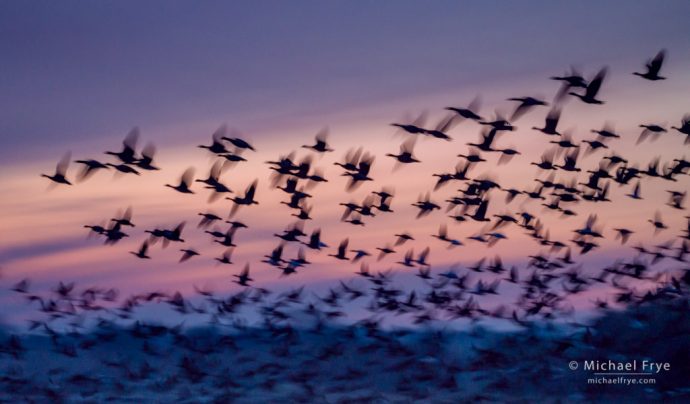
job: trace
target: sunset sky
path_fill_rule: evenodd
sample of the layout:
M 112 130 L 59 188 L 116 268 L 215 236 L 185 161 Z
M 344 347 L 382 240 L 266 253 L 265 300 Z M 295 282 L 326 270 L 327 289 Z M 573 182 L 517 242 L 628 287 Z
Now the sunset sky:
M 453 223 L 443 211 L 415 220 L 417 196 L 433 189 L 433 173 L 453 171 L 459 153 L 468 153 L 467 142 L 476 142 L 482 127 L 474 122 L 462 122 L 448 132 L 455 140 L 418 139 L 414 153 L 423 163 L 396 168 L 386 153 L 397 153 L 404 137 L 390 125 L 427 113 L 426 126 L 432 126 L 446 115 L 445 106 L 466 107 L 478 94 L 482 100 L 481 115 L 491 117 L 496 109 L 508 116 L 514 107 L 507 97 L 532 96 L 551 101 L 559 83 L 548 79 L 575 66 L 589 79 L 604 65 L 610 69 L 599 96 L 605 105 L 586 105 L 572 97 L 565 103 L 559 128 L 578 141 L 595 138 L 589 131 L 610 122 L 623 137 L 609 142 L 611 149 L 642 169 L 657 155 L 663 163 L 688 156 L 683 136 L 670 129 L 660 140 L 635 145 L 642 124 L 678 125 L 684 114 L 690 113 L 690 3 L 681 1 L 651 2 L 605 2 L 587 9 L 565 2 L 503 3 L 499 12 L 494 2 L 302 2 L 303 8 L 281 1 L 237 2 L 60 2 L 29 1 L 0 4 L 0 165 L 0 276 L 1 321 L 19 322 L 26 304 L 7 290 L 12 283 L 27 277 L 43 289 L 61 280 L 120 288 L 124 292 L 179 290 L 190 293 L 194 285 L 223 290 L 240 290 L 231 279 L 249 261 L 255 284 L 274 289 L 351 278 L 360 265 L 340 262 L 330 257 L 341 239 L 349 236 L 351 248 L 368 250 L 375 256 L 367 260 L 375 271 L 394 267 L 408 249 L 431 247 L 431 268 L 439 271 L 456 262 L 468 266 L 485 256 L 524 266 L 527 255 L 546 251 L 515 226 L 503 229 L 508 238 L 490 249 L 467 238 L 483 229 L 478 222 Z M 589 268 L 597 268 L 620 257 L 633 257 L 632 246 L 660 244 L 678 235 L 685 226 L 687 212 L 666 207 L 667 190 L 687 191 L 689 182 L 685 175 L 676 182 L 643 179 L 641 201 L 626 198 L 632 187 L 612 185 L 608 203 L 572 205 L 579 216 L 564 218 L 521 196 L 505 207 L 503 192 L 492 193 L 490 215 L 525 210 L 542 217 L 552 238 L 567 242 L 592 212 L 597 214 L 606 236 L 599 249 L 580 259 Z M 243 153 L 248 160 L 225 172 L 221 178 L 237 194 L 258 177 L 257 205 L 240 209 L 237 218 L 250 226 L 237 232 L 234 265 L 221 267 L 212 260 L 225 250 L 197 228 L 198 212 L 211 211 L 226 217 L 232 204 L 224 200 L 208 203 L 209 192 L 196 183 L 193 195 L 181 195 L 163 185 L 176 182 L 186 167 L 195 166 L 197 178 L 205 177 L 213 159 L 196 145 L 209 144 L 213 132 L 223 123 L 241 132 L 258 150 Z M 320 226 L 329 249 L 318 254 L 306 251 L 313 264 L 286 278 L 260 260 L 279 243 L 274 235 L 293 222 L 285 193 L 270 187 L 268 161 L 294 150 L 300 158 L 310 154 L 329 182 L 311 189 L 314 220 L 305 224 L 306 233 Z M 135 126 L 141 129 L 140 147 L 151 141 L 157 146 L 156 164 L 163 169 L 136 177 L 103 172 L 73 186 L 51 186 L 41 173 L 52 174 L 63 153 L 72 151 L 72 160 L 86 158 L 114 161 L 102 152 L 120 149 L 123 137 Z M 505 165 L 497 165 L 496 155 L 469 171 L 472 178 L 488 175 L 504 186 L 532 190 L 545 175 L 533 166 L 552 139 L 530 128 L 542 125 L 549 107 L 538 107 L 517 121 L 517 131 L 503 134 L 496 143 L 523 153 Z M 384 186 L 394 187 L 393 214 L 378 214 L 362 227 L 340 222 L 341 203 L 357 201 Z M 151 247 L 152 260 L 140 260 L 131 255 L 146 238 L 144 230 L 163 226 L 172 227 L 185 220 L 184 243 L 203 254 L 179 265 L 179 245 Z M 360 146 L 377 156 L 371 176 L 376 180 L 348 194 L 341 168 L 334 166 L 350 148 Z M 108 247 L 97 238 L 88 238 L 87 224 L 99 224 L 131 205 L 136 226 L 122 242 Z M 669 53 L 663 71 L 666 81 L 649 82 L 632 75 L 663 47 Z M 410 231 L 417 239 L 378 263 L 375 248 L 393 242 L 397 232 Z M 330 128 L 329 144 L 336 150 L 321 157 L 302 148 L 324 127 Z M 466 244 L 453 249 L 431 237 L 442 223 L 448 223 L 449 235 Z M 440 204 L 465 186 L 455 181 L 431 195 Z M 599 151 L 578 161 L 583 170 L 594 168 L 611 151 Z M 625 247 L 613 239 L 615 227 L 626 227 L 636 232 Z M 648 221 L 658 209 L 669 229 L 656 235 Z M 285 256 L 295 257 L 297 246 L 288 246 Z M 72 163 L 67 177 L 74 179 L 78 167 Z M 558 173 L 556 179 L 586 178 Z

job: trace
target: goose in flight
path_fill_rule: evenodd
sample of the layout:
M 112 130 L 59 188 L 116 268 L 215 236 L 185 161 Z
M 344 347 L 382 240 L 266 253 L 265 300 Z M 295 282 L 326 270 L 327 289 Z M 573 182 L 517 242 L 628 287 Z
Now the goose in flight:
M 645 66 L 647 70 L 645 73 L 636 72 L 631 73 L 650 81 L 665 80 L 666 78 L 659 75 L 662 66 L 667 52 L 663 49 L 657 53 L 655 57 L 647 62 Z
M 596 98 L 600 90 L 602 84 L 608 72 L 608 68 L 604 67 L 599 71 L 586 87 L 584 94 L 578 94 L 574 92 L 568 93 L 578 98 L 582 101 L 589 104 L 604 104 L 604 102 Z
M 49 179 L 55 183 L 60 184 L 69 185 L 73 185 L 66 177 L 66 173 L 70 163 L 71 153 L 67 152 L 63 157 L 58 163 L 56 167 L 55 173 L 53 175 L 41 174 L 41 176 Z

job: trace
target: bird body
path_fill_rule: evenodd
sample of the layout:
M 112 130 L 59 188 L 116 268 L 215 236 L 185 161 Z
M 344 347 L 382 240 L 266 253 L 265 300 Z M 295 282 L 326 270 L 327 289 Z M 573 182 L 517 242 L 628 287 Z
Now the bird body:
M 181 193 L 190 194 L 194 193 L 190 188 L 194 180 L 194 169 L 190 167 L 183 173 L 181 177 L 178 185 L 165 184 L 165 186 L 173 189 Z
M 644 73 L 636 72 L 632 73 L 647 80 L 653 81 L 664 80 L 667 78 L 659 75 L 662 66 L 665 58 L 666 52 L 665 50 L 660 50 L 654 58 L 648 61 L 645 66 L 646 70 Z
M 603 67 L 587 85 L 585 89 L 585 93 L 581 94 L 570 92 L 569 94 L 574 96 L 578 98 L 585 103 L 590 104 L 603 104 L 604 102 L 596 98 L 598 94 L 602 84 L 607 74 L 608 69 Z
M 55 183 L 60 184 L 68 185 L 72 185 L 72 183 L 66 179 L 66 172 L 69 166 L 70 159 L 72 154 L 68 152 L 63 157 L 58 163 L 56 167 L 55 173 L 53 175 L 41 174 L 41 176 L 49 179 Z
M 150 259 L 151 257 L 147 255 L 148 248 L 149 246 L 147 241 L 144 241 L 140 247 L 136 252 L 129 252 L 132 254 L 137 257 L 141 259 Z
M 247 263 L 242 271 L 239 275 L 232 275 L 238 280 L 234 281 L 234 282 L 242 286 L 249 286 L 249 282 L 253 281 L 249 274 L 250 268 L 248 263 Z

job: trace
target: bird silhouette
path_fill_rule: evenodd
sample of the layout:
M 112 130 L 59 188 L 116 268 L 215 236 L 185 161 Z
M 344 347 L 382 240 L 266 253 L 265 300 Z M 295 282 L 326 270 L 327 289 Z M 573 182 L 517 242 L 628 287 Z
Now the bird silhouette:
M 362 258 L 370 256 L 371 254 L 365 250 L 359 249 L 354 249 L 350 251 L 356 254 L 355 255 L 351 260 L 354 264 L 355 263 L 359 262 Z
M 279 246 L 272 250 L 271 254 L 263 256 L 267 258 L 261 262 L 267 263 L 272 266 L 278 267 L 286 261 L 282 257 L 283 252 L 284 248 L 284 244 L 282 242 Z
M 275 236 L 280 238 L 288 242 L 300 242 L 299 237 L 307 236 L 306 235 L 303 230 L 303 222 L 298 221 L 296 223 L 289 225 L 283 233 L 284 234 L 274 234 Z
M 577 161 L 579 154 L 579 148 L 575 148 L 572 152 L 564 156 L 564 161 L 563 165 L 554 165 L 554 167 L 565 171 L 574 172 L 579 172 L 582 170 L 576 166 Z
M 213 213 L 208 212 L 206 213 L 198 213 L 199 216 L 202 216 L 202 218 L 197 226 L 199 228 L 203 228 L 205 229 L 215 222 L 223 219 L 219 216 Z
M 180 249 L 180 251 L 184 254 L 180 257 L 179 262 L 181 263 L 187 261 L 193 257 L 196 256 L 201 255 L 196 250 L 192 249 Z
M 206 149 L 212 153 L 219 155 L 229 153 L 225 145 L 222 141 L 227 131 L 227 126 L 222 124 L 212 135 L 212 142 L 210 146 L 203 145 L 199 145 L 196 147 Z
M 389 244 L 385 244 L 387 245 L 383 247 L 378 247 L 375 249 L 379 250 L 379 254 L 377 260 L 377 261 L 381 261 L 387 255 L 395 253 L 395 252 Z
M 679 127 L 673 126 L 671 128 L 686 136 L 684 140 L 684 145 L 690 144 L 690 114 L 686 115 L 682 118 L 681 123 Z
M 163 245 L 167 247 L 167 243 L 172 242 L 184 242 L 184 239 L 181 238 L 181 233 L 185 226 L 185 222 L 182 222 L 172 229 L 161 229 L 147 230 L 144 232 L 151 234 L 151 237 L 154 241 L 159 238 L 163 238 Z
M 71 157 L 71 153 L 67 152 L 63 157 L 58 163 L 56 167 L 55 173 L 53 175 L 41 174 L 41 176 L 49 179 L 57 184 L 72 185 L 72 183 L 66 179 L 66 175 L 67 169 L 68 169 Z
M 415 140 L 414 138 L 411 138 L 402 143 L 400 147 L 400 153 L 397 155 L 389 153 L 385 155 L 396 159 L 400 163 L 404 164 L 415 163 L 419 163 L 420 161 L 416 159 L 413 155 Z
M 562 101 L 572 88 L 580 88 L 587 89 L 587 82 L 581 74 L 572 66 L 569 72 L 562 76 L 555 76 L 551 77 L 552 80 L 561 81 L 562 83 L 561 87 L 555 96 L 555 101 L 560 102 Z
M 669 200 L 667 203 L 667 205 L 675 209 L 680 210 L 684 210 L 685 208 L 683 205 L 687 195 L 687 191 L 682 191 L 666 190 L 669 194 Z
M 621 240 L 621 244 L 626 244 L 633 232 L 631 230 L 623 228 L 617 228 L 613 230 L 617 231 L 616 238 Z
M 249 275 L 249 263 L 247 263 L 242 270 L 239 275 L 232 275 L 238 280 L 234 281 L 234 282 L 242 286 L 249 286 L 249 282 L 251 282 L 255 279 L 252 279 Z
M 133 174 L 138 176 L 142 174 L 134 168 L 129 165 L 125 164 L 120 164 L 106 163 L 106 166 L 115 168 L 119 173 L 128 174 Z
M 489 200 L 487 199 L 483 199 L 473 214 L 466 214 L 466 216 L 471 218 L 476 221 L 483 222 L 487 222 L 491 220 L 486 217 L 487 213 Z
M 634 72 L 633 75 L 636 75 L 650 81 L 665 80 L 666 78 L 659 75 L 661 69 L 667 52 L 663 49 L 657 53 L 655 57 L 647 62 L 645 66 L 647 71 L 643 73 L 638 72 Z
M 441 206 L 431 201 L 430 197 L 430 193 L 425 194 L 427 195 L 420 196 L 417 202 L 411 205 L 417 207 L 419 211 L 416 218 L 420 218 L 429 214 L 435 210 L 439 210 Z
M 414 239 L 409 233 L 403 232 L 405 233 L 395 234 L 395 237 L 397 237 L 397 239 L 395 243 L 395 246 L 403 245 L 405 242 L 410 241 L 414 241 Z
M 596 98 L 600 90 L 602 84 L 608 72 L 608 68 L 602 68 L 586 86 L 584 94 L 580 94 L 573 92 L 568 93 L 578 98 L 582 101 L 588 104 L 603 104 L 604 102 Z
M 153 165 L 153 161 L 156 150 L 154 143 L 148 143 L 142 150 L 140 158 L 135 162 L 136 166 L 144 170 L 153 171 L 160 170 L 160 168 Z
M 481 133 L 480 136 L 481 143 L 467 143 L 467 145 L 475 147 L 480 150 L 486 152 L 495 152 L 499 150 L 493 149 L 492 145 L 495 139 L 498 132 L 499 131 L 494 128 L 486 132 L 486 131 Z
M 521 117 L 530 110 L 538 106 L 548 106 L 548 103 L 542 100 L 535 98 L 527 96 L 528 97 L 521 97 L 509 98 L 508 101 L 512 101 L 519 102 L 513 113 L 510 118 L 510 121 L 515 121 Z
M 391 209 L 390 202 L 395 195 L 395 190 L 390 187 L 384 187 L 379 191 L 374 191 L 371 193 L 379 197 L 379 202 L 378 206 L 371 206 L 381 212 L 393 213 L 394 211 Z
M 467 108 L 448 107 L 444 109 L 455 112 L 461 119 L 468 119 L 476 121 L 480 121 L 484 119 L 476 113 L 480 109 L 481 101 L 479 97 L 477 97 L 469 104 Z
M 637 143 L 638 145 L 645 140 L 650 137 L 654 140 L 657 140 L 660 135 L 667 132 L 667 129 L 660 125 L 654 124 L 642 124 L 638 126 L 644 129 L 643 130 L 638 138 Z
M 308 242 L 304 243 L 303 244 L 309 248 L 311 249 L 320 250 L 323 248 L 327 248 L 329 246 L 321 240 L 321 230 L 319 229 L 315 229 L 311 234 Z
M 456 239 L 452 239 L 448 237 L 448 232 L 447 225 L 445 224 L 440 225 L 440 226 L 437 234 L 432 235 L 432 237 L 434 237 L 441 241 L 446 242 L 449 244 L 449 248 L 463 245 L 464 244 L 460 241 Z
M 219 240 L 213 240 L 216 242 L 226 247 L 236 247 L 236 246 L 233 242 L 234 237 L 236 232 L 236 228 L 234 227 L 230 227 L 222 236 Z
M 419 117 L 411 123 L 407 124 L 393 123 L 390 125 L 396 127 L 408 134 L 417 135 L 422 135 L 426 133 L 426 130 L 422 127 L 426 118 L 426 114 L 422 112 Z
M 545 120 L 544 128 L 533 127 L 533 129 L 541 132 L 548 135 L 561 136 L 561 133 L 557 131 L 557 127 L 560 117 L 561 111 L 557 108 L 552 108 L 549 112 Z
M 124 226 L 135 227 L 134 223 L 132 222 L 133 210 L 131 206 L 128 206 L 123 213 L 118 212 L 115 218 L 111 218 L 111 222 L 114 222 L 120 226 Z
M 248 149 L 252 151 L 256 151 L 256 149 L 250 144 L 245 140 L 240 137 L 239 133 L 236 133 L 236 131 L 232 131 L 235 132 L 231 135 L 235 137 L 222 136 L 221 139 L 229 142 L 234 146 L 239 149 Z
M 330 152 L 335 151 L 329 147 L 327 143 L 328 133 L 328 129 L 324 128 L 315 135 L 315 145 L 304 145 L 301 147 L 313 150 L 320 153 Z
M 169 187 L 181 193 L 192 194 L 194 193 L 190 188 L 194 180 L 194 169 L 190 167 L 181 175 L 180 180 L 178 185 L 165 184 L 165 186 Z
M 86 160 L 75 160 L 75 163 L 82 164 L 83 166 L 77 177 L 81 181 L 85 180 L 92 176 L 96 171 L 103 169 L 108 170 L 109 166 L 99 161 L 92 159 L 88 159 Z
M 439 123 L 432 129 L 424 129 L 424 134 L 434 138 L 449 141 L 453 140 L 446 132 L 452 128 L 456 122 L 456 115 L 448 115 L 439 121 Z
M 240 206 L 246 205 L 259 204 L 259 202 L 255 200 L 256 189 L 258 184 L 258 179 L 255 179 L 246 189 L 243 197 L 225 198 L 231 200 L 234 204 L 230 213 L 230 217 L 234 216 Z
M 648 221 L 653 225 L 655 234 L 659 232 L 668 228 L 664 223 L 660 212 L 656 210 L 654 217 L 654 219 L 649 219 Z
M 135 251 L 129 252 L 132 254 L 137 257 L 141 259 L 150 259 L 151 257 L 147 255 L 147 253 L 149 245 L 147 241 L 144 241 L 136 252 Z
M 608 123 L 604 125 L 602 129 L 598 130 L 591 130 L 591 132 L 596 134 L 600 137 L 605 139 L 614 138 L 620 138 L 620 135 L 616 134 L 614 130 L 612 125 Z
M 329 256 L 333 257 L 339 260 L 349 261 L 349 259 L 347 256 L 347 248 L 349 243 L 349 239 L 345 237 L 345 239 L 341 241 L 338 247 L 338 249 L 336 254 L 329 254 Z
M 572 137 L 570 134 L 566 133 L 562 134 L 560 140 L 555 140 L 548 142 L 554 144 L 555 144 L 560 148 L 564 149 L 575 148 L 579 147 L 578 145 L 572 142 Z
M 119 152 L 106 151 L 105 154 L 113 155 L 119 159 L 121 163 L 128 164 L 135 164 L 138 160 L 136 152 L 136 147 L 140 134 L 139 128 L 135 127 L 128 134 L 123 141 L 123 149 Z
M 373 181 L 369 174 L 375 160 L 374 156 L 368 153 L 361 154 L 361 149 L 356 149 L 352 155 L 346 157 L 351 157 L 351 159 L 346 161 L 346 163 L 334 163 L 346 169 L 346 172 L 342 175 L 351 177 L 346 188 L 347 191 L 354 191 L 362 182 L 369 181 Z
M 233 264 L 232 260 L 232 256 L 234 251 L 234 248 L 227 248 L 220 257 L 213 258 L 219 262 L 217 263 L 229 265 Z

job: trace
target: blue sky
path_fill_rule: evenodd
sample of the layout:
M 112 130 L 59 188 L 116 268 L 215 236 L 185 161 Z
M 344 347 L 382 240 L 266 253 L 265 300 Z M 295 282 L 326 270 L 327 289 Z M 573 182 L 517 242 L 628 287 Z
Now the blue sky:
M 126 132 L 133 125 L 148 126 L 207 119 L 228 120 L 251 129 L 280 124 L 296 114 L 322 114 L 368 103 L 383 103 L 484 82 L 501 84 L 502 80 L 554 74 L 553 65 L 566 67 L 573 63 L 586 67 L 625 60 L 631 67 L 662 47 L 668 48 L 673 59 L 687 60 L 690 28 L 687 24 L 690 4 L 682 1 L 648 2 L 597 2 L 587 6 L 565 2 L 410 2 L 276 1 L 234 2 L 26 1 L 0 4 L 0 52 L 4 59 L 0 79 L 0 133 L 3 143 L 0 157 L 4 162 L 27 159 L 33 152 L 57 144 Z

